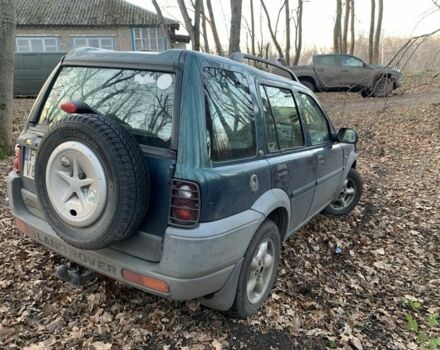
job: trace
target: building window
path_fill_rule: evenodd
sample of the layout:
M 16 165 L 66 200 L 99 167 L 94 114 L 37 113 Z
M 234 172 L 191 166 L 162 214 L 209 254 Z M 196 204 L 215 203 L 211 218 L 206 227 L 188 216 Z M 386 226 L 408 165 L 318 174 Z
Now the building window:
M 133 42 L 134 50 L 143 51 L 161 51 L 166 50 L 167 46 L 166 38 L 161 28 L 159 27 L 152 27 L 150 28 L 133 28 Z
M 114 39 L 113 37 L 96 37 L 80 36 L 78 37 L 73 37 L 73 47 L 74 49 L 82 47 L 92 47 L 97 48 L 108 49 L 112 50 L 115 48 Z
M 16 36 L 16 52 L 59 52 L 58 38 L 54 37 L 32 37 Z

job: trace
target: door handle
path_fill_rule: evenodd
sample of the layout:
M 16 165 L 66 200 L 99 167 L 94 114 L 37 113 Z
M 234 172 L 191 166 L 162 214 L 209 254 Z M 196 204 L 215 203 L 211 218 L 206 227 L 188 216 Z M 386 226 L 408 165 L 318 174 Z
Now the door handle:
M 317 159 L 318 157 L 318 162 L 324 162 L 325 158 L 324 154 L 318 154 Z
M 278 163 L 277 168 L 278 175 L 284 176 L 288 174 L 288 169 L 286 164 L 279 164 Z

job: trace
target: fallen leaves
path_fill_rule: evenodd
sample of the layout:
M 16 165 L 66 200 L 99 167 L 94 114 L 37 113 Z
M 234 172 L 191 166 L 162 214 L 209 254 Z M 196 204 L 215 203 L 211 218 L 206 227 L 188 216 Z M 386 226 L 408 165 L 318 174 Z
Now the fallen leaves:
M 178 349 L 317 349 L 334 348 L 354 350 L 371 349 L 411 349 L 417 346 L 413 334 L 405 328 L 406 309 L 401 300 L 422 300 L 426 313 L 440 313 L 440 300 L 438 294 L 440 263 L 439 255 L 440 237 L 440 105 L 412 104 L 382 111 L 337 113 L 332 116 L 337 125 L 356 128 L 360 135 L 358 168 L 364 179 L 364 194 L 359 206 L 349 215 L 342 218 L 316 217 L 284 245 L 278 278 L 269 298 L 258 315 L 244 321 L 233 320 L 221 313 L 202 307 L 198 301 L 174 302 L 156 297 L 101 277 L 80 289 L 74 289 L 56 279 L 53 274 L 55 267 L 66 260 L 35 243 L 14 228 L 12 215 L 7 205 L 5 182 L 0 183 L 0 260 L 0 347 L 39 349 L 75 348 L 88 350 L 103 349 L 113 350 L 139 348 L 171 350 Z M 20 130 L 22 122 L 33 100 L 16 100 L 15 137 Z M 343 95 L 330 94 L 323 98 L 337 109 Z M 11 167 L 9 161 L 0 162 L 1 178 L 5 178 Z M 357 95 L 349 98 L 354 101 L 363 99 Z M 341 254 L 335 254 L 336 247 L 341 247 Z

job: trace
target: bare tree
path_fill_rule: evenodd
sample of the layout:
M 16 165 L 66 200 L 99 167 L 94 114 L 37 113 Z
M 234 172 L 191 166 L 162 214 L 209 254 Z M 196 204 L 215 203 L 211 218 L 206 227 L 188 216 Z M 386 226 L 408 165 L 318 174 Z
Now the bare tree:
M 192 46 L 192 49 L 196 51 L 200 51 L 200 34 L 201 32 L 200 27 L 202 8 L 202 0 L 190 1 L 193 7 L 194 13 L 194 23 L 189 15 L 187 7 L 184 0 L 177 0 L 179 8 L 183 18 L 186 29 L 190 37 L 191 42 Z
M 273 42 L 278 52 L 279 58 L 282 59 L 284 58 L 284 54 L 280 44 L 279 43 L 276 37 L 276 35 L 272 27 L 269 13 L 264 2 L 264 0 L 260 0 L 264 13 L 265 13 L 268 24 L 269 31 Z
M 195 40 L 193 27 L 191 19 L 189 16 L 184 0 L 177 0 L 179 8 L 183 18 L 185 26 L 191 41 L 193 48 L 194 46 L 194 42 Z
M 231 23 L 230 27 L 229 50 L 229 54 L 232 54 L 234 52 L 240 51 L 240 38 L 241 28 L 242 6 L 242 0 L 231 0 Z
M 171 39 L 171 35 L 169 30 L 169 26 L 166 23 L 164 18 L 160 7 L 157 2 L 157 0 L 152 0 L 154 6 L 156 10 L 162 29 L 163 32 L 166 37 L 167 41 L 169 47 L 172 48 L 174 47 L 173 41 Z
M 286 65 L 290 65 L 290 40 L 291 42 L 290 35 L 290 7 L 289 0 L 285 0 L 285 9 L 286 31 L 286 42 L 285 55 Z
M 255 24 L 254 13 L 253 0 L 249 0 L 250 2 L 251 20 L 251 35 L 250 33 L 251 39 L 251 43 L 252 55 L 256 56 L 255 41 Z
M 351 9 L 351 2 L 350 0 L 346 0 L 345 3 L 344 23 L 342 37 L 342 41 L 341 50 L 343 53 L 347 53 L 348 49 L 348 32 L 349 24 Z
M 296 19 L 295 24 L 296 22 L 295 43 L 295 55 L 293 63 L 293 65 L 298 65 L 301 54 L 302 48 L 302 31 L 303 9 L 303 0 L 298 0 L 298 6 L 296 12 Z
M 352 55 L 354 54 L 355 44 L 355 13 L 354 0 L 350 0 L 351 4 L 350 24 L 350 54 Z
M 209 15 L 210 21 L 209 21 L 214 40 L 215 45 L 217 54 L 219 55 L 223 55 L 223 52 L 218 33 L 215 21 L 215 19 L 211 3 L 211 0 L 206 0 L 206 3 Z
M 369 38 L 368 57 L 369 63 L 373 63 L 374 53 L 374 42 L 375 22 L 375 0 L 371 0 L 371 8 L 370 25 Z
M 333 38 L 333 49 L 334 53 L 340 53 L 341 51 L 341 29 L 342 9 L 342 0 L 336 0 L 336 6 L 337 4 L 336 11 L 336 15 L 334 27 Z
M 199 51 L 200 51 L 200 26 L 201 12 L 202 0 L 195 0 L 194 7 L 194 35 L 194 50 Z
M 202 26 L 203 33 L 204 47 L 204 51 L 208 53 L 210 52 L 209 42 L 208 38 L 207 29 L 207 24 L 206 26 L 207 19 L 203 2 L 202 0 L 201 4 L 201 8 Z
M 11 153 L 12 147 L 12 115 L 13 93 L 14 56 L 15 46 L 15 23 L 16 19 L 15 10 L 15 0 L 0 0 L 0 50 L 0 160 Z
M 379 61 L 379 50 L 380 44 L 381 30 L 383 15 L 383 0 L 378 0 L 378 14 L 376 28 L 374 43 L 373 58 L 373 63 L 378 63 Z

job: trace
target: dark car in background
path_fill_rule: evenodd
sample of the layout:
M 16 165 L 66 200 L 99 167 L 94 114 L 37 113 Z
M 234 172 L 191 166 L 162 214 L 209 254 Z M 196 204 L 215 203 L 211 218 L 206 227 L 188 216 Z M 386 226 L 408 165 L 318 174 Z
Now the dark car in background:
M 301 83 L 306 86 L 312 91 L 360 91 L 363 96 L 384 97 L 389 95 L 402 84 L 402 76 L 400 70 L 393 68 L 380 65 L 374 65 L 368 64 L 359 58 L 351 55 L 343 54 L 324 54 L 322 55 L 314 55 L 309 63 L 310 64 L 288 67 L 294 72 Z

